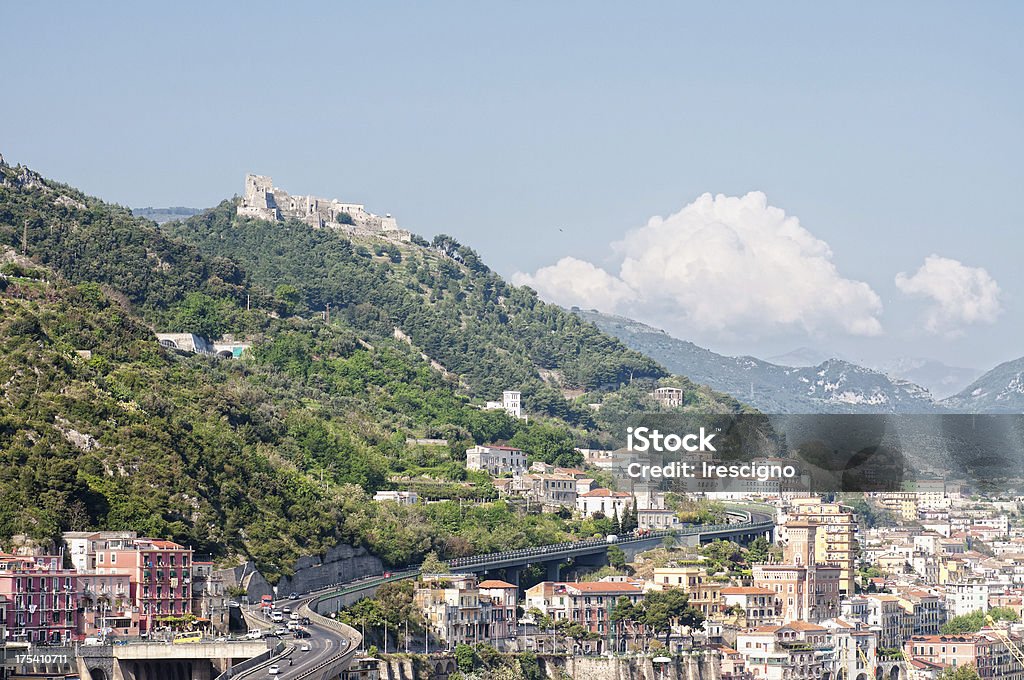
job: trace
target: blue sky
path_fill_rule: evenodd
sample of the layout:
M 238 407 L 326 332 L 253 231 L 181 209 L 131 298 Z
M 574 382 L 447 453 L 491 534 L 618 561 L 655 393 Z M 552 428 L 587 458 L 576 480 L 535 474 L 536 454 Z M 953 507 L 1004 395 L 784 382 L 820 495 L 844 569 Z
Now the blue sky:
M 555 300 L 589 273 L 555 264 L 567 256 L 598 269 L 580 302 L 631 314 L 719 351 L 772 355 L 802 344 L 872 362 L 909 354 L 980 368 L 1023 354 L 1019 260 L 1024 202 L 1021 65 L 1024 7 L 1016 3 L 643 3 L 407 3 L 181 3 L 154 5 L 6 3 L 0 11 L 0 39 L 5 47 L 0 153 L 106 199 L 133 206 L 210 205 L 241 190 L 244 172 L 268 173 L 286 190 L 355 200 L 421 234 L 450 233 L 478 250 L 497 271 L 534 284 Z M 641 230 L 651 217 L 676 214 L 707 192 L 738 198 L 755 191 L 802 226 L 796 254 L 781 246 L 776 264 L 745 279 L 748 290 L 729 290 L 727 268 L 704 294 L 707 278 L 693 272 L 694 258 L 664 260 L 673 277 L 632 277 L 621 268 L 627 258 L 644 268 L 641 246 L 678 253 L 699 242 L 709 268 L 730 259 L 714 248 L 770 249 L 790 231 L 769 219 L 747 224 L 744 211 L 704 225 L 692 210 L 656 229 Z M 848 289 L 848 296 L 817 295 L 816 285 Z M 708 323 L 718 295 L 727 318 Z M 653 291 L 689 287 L 685 295 L 655 297 Z M 746 294 L 751 300 L 740 310 L 726 304 Z M 829 266 L 814 279 L 803 272 Z

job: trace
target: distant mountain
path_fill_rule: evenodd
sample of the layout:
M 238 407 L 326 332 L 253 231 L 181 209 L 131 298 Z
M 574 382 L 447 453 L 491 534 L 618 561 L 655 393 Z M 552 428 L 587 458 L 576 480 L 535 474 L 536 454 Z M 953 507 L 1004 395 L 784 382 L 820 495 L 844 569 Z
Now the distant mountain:
M 573 309 L 573 311 L 605 332 L 618 338 L 627 346 L 643 353 L 662 364 L 671 371 L 730 395 L 767 413 L 929 413 L 940 410 L 927 390 L 911 382 L 891 378 L 883 373 L 839 359 L 830 359 L 811 367 L 786 367 L 751 357 L 731 357 L 718 354 L 689 342 L 674 338 L 663 331 L 623 317 Z
M 783 354 L 767 357 L 766 361 L 777 365 L 791 367 L 796 367 L 815 366 L 837 356 L 830 355 L 808 347 L 800 347 Z
M 922 386 L 929 390 L 938 400 L 957 393 L 983 374 L 981 369 L 951 366 L 935 360 L 918 358 L 902 358 L 891 362 L 875 366 L 879 370 L 894 378 L 908 381 Z
M 161 208 L 148 207 L 142 208 L 132 208 L 132 215 L 149 219 L 159 224 L 177 220 L 186 219 L 202 212 L 202 209 L 178 206 L 173 207 Z
M 940 402 L 948 408 L 960 411 L 995 413 L 1024 413 L 1024 358 L 1019 358 L 999 365 L 986 373 L 955 395 Z

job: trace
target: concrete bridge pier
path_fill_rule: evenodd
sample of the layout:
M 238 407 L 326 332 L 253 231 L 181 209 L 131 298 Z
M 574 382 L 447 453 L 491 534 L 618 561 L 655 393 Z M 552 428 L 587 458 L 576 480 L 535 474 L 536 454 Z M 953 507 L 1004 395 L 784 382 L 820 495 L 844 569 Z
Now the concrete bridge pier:
M 558 581 L 560 580 L 562 561 L 550 561 L 545 563 L 546 575 L 546 581 Z

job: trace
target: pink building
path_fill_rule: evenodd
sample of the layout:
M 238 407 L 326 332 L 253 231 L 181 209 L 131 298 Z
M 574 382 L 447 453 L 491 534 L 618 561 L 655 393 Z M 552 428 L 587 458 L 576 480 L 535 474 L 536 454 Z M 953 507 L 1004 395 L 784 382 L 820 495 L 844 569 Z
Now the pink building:
M 159 626 L 161 618 L 182 616 L 192 611 L 191 564 L 193 551 L 179 544 L 169 541 L 144 538 L 133 539 L 130 546 L 107 550 L 100 548 L 95 553 L 96 574 L 119 574 L 128 576 L 131 584 L 131 600 L 138 611 L 139 633 L 145 633 Z
M 30 642 L 65 643 L 75 638 L 78 621 L 78 605 L 74 570 L 63 570 L 60 557 L 54 556 L 22 556 L 0 553 L 0 625 L 7 641 Z
M 83 637 L 126 636 L 138 636 L 140 632 L 139 625 L 139 613 L 132 597 L 132 586 L 130 576 L 125 573 L 118 574 L 78 573 L 76 577 L 80 611 L 79 630 Z

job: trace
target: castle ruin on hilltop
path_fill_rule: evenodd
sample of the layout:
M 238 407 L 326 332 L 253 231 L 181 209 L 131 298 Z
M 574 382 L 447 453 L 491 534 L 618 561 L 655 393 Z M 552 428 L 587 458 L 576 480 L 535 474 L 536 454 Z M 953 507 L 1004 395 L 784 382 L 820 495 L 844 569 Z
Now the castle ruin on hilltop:
M 245 182 L 245 193 L 237 209 L 237 215 L 270 221 L 279 221 L 290 218 L 300 220 L 316 228 L 328 227 L 403 241 L 410 241 L 411 233 L 398 227 L 396 219 L 389 214 L 382 217 L 368 212 L 362 204 L 345 203 L 334 199 L 326 199 L 310 195 L 294 196 L 274 186 L 271 177 L 251 174 L 247 174 Z

